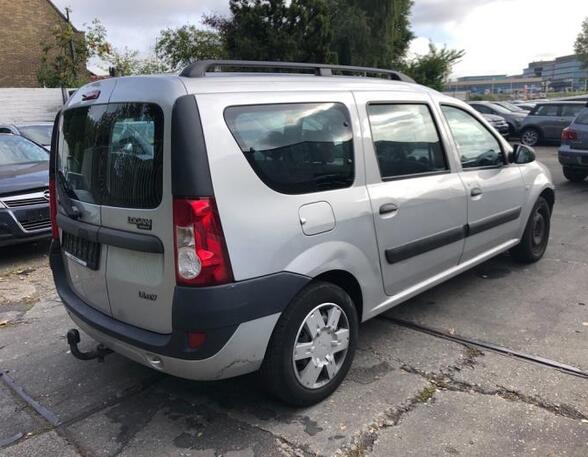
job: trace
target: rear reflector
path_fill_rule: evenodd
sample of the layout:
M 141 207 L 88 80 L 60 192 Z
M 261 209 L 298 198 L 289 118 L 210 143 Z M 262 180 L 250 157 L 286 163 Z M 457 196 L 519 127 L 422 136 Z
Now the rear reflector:
M 562 132 L 561 137 L 562 140 L 577 140 L 577 132 L 573 130 L 568 127 L 569 128 L 565 128 Z
M 55 178 L 51 178 L 49 182 L 49 200 L 50 210 L 51 230 L 51 234 L 53 239 L 59 239 L 59 234 L 57 222 L 57 206 L 56 189 Z
M 178 284 L 192 286 L 210 286 L 230 282 L 233 278 L 223 233 L 217 209 L 213 198 L 205 197 L 194 199 L 174 199 L 173 208 L 175 249 L 176 257 L 176 279 Z
M 195 349 L 199 348 L 205 344 L 206 340 L 206 333 L 201 331 L 194 331 L 188 333 L 188 344 L 191 349 Z

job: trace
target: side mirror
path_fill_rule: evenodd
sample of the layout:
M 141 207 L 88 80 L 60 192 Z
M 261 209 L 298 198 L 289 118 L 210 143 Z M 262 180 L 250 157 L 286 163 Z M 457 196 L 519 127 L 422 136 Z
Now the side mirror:
M 535 151 L 532 147 L 526 145 L 520 144 L 516 144 L 514 147 L 514 151 L 510 153 L 508 158 L 510 163 L 521 164 L 525 164 L 533 162 L 536 160 L 536 156 Z

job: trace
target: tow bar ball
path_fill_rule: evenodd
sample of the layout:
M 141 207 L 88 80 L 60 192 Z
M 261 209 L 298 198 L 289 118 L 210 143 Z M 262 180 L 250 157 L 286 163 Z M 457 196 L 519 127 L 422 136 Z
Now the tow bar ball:
M 96 359 L 100 362 L 104 362 L 104 358 L 108 355 L 112 353 L 113 351 L 100 344 L 97 345 L 95 350 L 86 352 L 83 352 L 77 347 L 81 340 L 79 332 L 77 329 L 70 329 L 66 335 L 67 341 L 71 351 L 72 355 L 78 359 L 83 360 L 91 360 Z

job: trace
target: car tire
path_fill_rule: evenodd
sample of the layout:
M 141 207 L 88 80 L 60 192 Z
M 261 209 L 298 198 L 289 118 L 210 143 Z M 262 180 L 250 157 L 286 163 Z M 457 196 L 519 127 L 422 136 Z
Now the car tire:
M 525 128 L 521 133 L 521 142 L 526 145 L 531 147 L 535 146 L 540 143 L 542 138 L 541 133 L 538 129 L 534 128 Z
M 550 229 L 551 207 L 545 198 L 539 197 L 532 210 L 526 225 L 522 239 L 518 245 L 511 249 L 511 256 L 516 260 L 522 263 L 532 263 L 536 262 L 542 258 L 546 250 L 549 239 Z
M 583 170 L 579 170 L 567 167 L 563 167 L 563 173 L 566 179 L 572 182 L 577 183 L 584 181 L 587 176 L 588 176 L 588 172 Z
M 358 318 L 356 309 L 351 298 L 342 288 L 328 282 L 313 282 L 299 293 L 290 304 L 279 319 L 271 338 L 261 370 L 261 375 L 268 391 L 283 402 L 296 406 L 307 406 L 318 403 L 333 393 L 344 379 L 352 363 L 355 351 L 358 331 Z M 331 325 L 338 313 L 339 317 L 335 328 Z M 346 349 L 341 349 L 346 343 Z M 312 336 L 310 330 L 314 328 Z

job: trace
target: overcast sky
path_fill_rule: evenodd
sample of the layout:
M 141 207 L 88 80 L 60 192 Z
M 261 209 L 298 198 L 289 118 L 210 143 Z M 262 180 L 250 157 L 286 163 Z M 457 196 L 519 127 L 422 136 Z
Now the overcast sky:
M 519 74 L 529 61 L 548 59 L 572 53 L 574 40 L 579 32 L 583 18 L 588 16 L 588 0 L 415 0 L 412 17 L 412 27 L 417 39 L 412 43 L 411 50 L 418 53 L 426 52 L 428 40 L 453 48 L 465 49 L 466 55 L 453 71 L 456 76 L 483 74 Z M 141 50 L 144 55 L 153 49 L 158 31 L 163 28 L 198 22 L 203 13 L 227 13 L 229 0 L 103 0 L 99 1 L 77 0 L 53 0 L 61 9 L 71 6 L 73 23 L 80 28 L 94 18 L 99 18 L 108 30 L 109 40 L 117 47 L 127 47 Z

